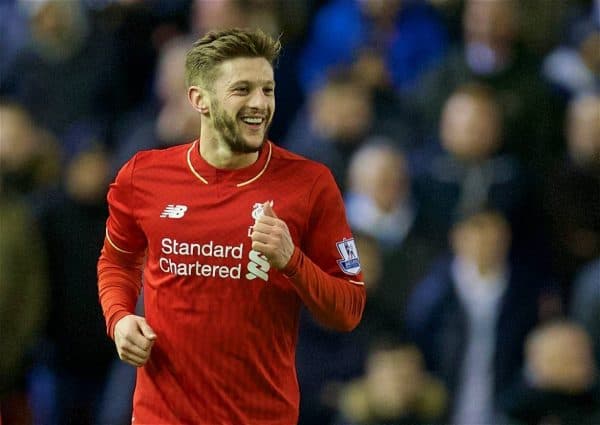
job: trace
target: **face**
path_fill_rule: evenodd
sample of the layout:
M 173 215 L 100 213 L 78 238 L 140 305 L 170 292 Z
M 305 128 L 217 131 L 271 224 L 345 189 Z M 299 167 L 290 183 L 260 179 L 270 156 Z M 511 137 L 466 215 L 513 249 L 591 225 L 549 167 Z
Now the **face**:
M 480 270 L 487 270 L 495 268 L 504 264 L 508 256 L 510 241 L 510 229 L 504 219 L 496 215 L 483 213 L 476 217 L 471 219 L 465 223 L 459 224 L 453 235 L 454 240 L 453 244 L 456 254 L 462 258 L 470 260 L 478 266 Z
M 510 42 L 515 38 L 517 14 L 515 1 L 490 1 L 468 0 L 465 6 L 463 21 L 465 40 L 470 41 L 483 42 L 495 48 Z
M 66 184 L 68 192 L 72 197 L 81 202 L 91 204 L 103 201 L 105 194 L 105 190 L 109 174 L 109 163 L 107 155 L 101 152 L 85 152 L 79 154 L 69 165 L 67 171 Z
M 355 143 L 361 139 L 367 131 L 373 119 L 373 113 L 371 100 L 367 91 L 357 84 L 353 83 L 339 85 L 335 84 L 326 86 L 316 93 L 312 101 L 311 112 L 315 127 L 326 137 L 338 142 Z
M 389 212 L 396 208 L 399 201 L 406 200 L 409 195 L 409 186 L 407 168 L 403 157 L 395 151 L 387 147 L 372 147 L 365 151 L 352 163 L 350 184 L 353 191 L 359 192 L 370 197 L 381 211 Z
M 216 137 L 229 146 L 232 152 L 241 153 L 247 153 L 259 151 L 266 139 L 275 108 L 274 86 L 275 87 L 273 68 L 265 58 L 236 58 L 222 63 L 213 86 L 213 91 L 209 94 L 210 102 L 210 121 Z
M 377 351 L 370 355 L 367 366 L 367 383 L 372 404 L 382 416 L 390 418 L 397 417 L 413 405 L 422 389 L 424 382 L 423 364 L 421 355 L 417 349 L 411 346 L 403 346 L 397 348 Z
M 9 107 L 0 107 L 0 115 L 2 118 L 0 121 L 0 171 L 16 171 L 20 169 L 30 160 L 35 153 L 35 130 L 29 118 L 22 112 Z
M 591 165 L 595 163 L 600 163 L 600 120 L 598 120 L 598 114 L 600 110 L 600 96 L 590 95 L 574 101 L 570 106 L 567 117 L 567 139 L 569 152 L 572 158 L 578 163 L 584 165 Z
M 500 127 L 499 115 L 492 105 L 467 94 L 454 94 L 447 102 L 443 109 L 441 121 L 441 137 L 443 145 L 448 151 L 461 158 L 468 159 L 480 159 L 486 157 L 496 149 L 499 143 Z

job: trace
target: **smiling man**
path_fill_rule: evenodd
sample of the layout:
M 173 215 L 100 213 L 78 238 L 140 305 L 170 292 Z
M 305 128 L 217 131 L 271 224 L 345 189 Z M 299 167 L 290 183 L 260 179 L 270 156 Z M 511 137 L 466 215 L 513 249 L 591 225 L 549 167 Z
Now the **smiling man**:
M 108 193 L 109 213 L 104 244 L 98 264 L 99 294 L 109 333 L 122 360 L 138 368 L 132 423 L 262 424 L 287 425 L 297 422 L 299 395 L 295 364 L 298 318 L 303 304 L 321 324 L 339 331 L 351 331 L 359 322 L 365 305 L 365 292 L 356 248 L 348 226 L 341 196 L 330 172 L 325 167 L 277 147 L 266 138 L 275 109 L 273 65 L 279 53 L 280 43 L 261 32 L 235 29 L 209 33 L 195 43 L 187 54 L 186 69 L 190 104 L 201 116 L 200 138 L 190 143 L 163 150 L 139 152 L 121 169 Z M 144 281 L 145 318 L 134 314 L 134 306 Z

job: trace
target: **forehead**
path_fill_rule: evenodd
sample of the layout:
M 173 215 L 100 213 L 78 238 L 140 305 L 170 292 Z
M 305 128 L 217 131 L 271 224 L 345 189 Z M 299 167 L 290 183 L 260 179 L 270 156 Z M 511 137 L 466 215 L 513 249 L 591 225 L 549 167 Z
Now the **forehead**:
M 465 93 L 458 93 L 451 96 L 448 100 L 445 107 L 446 111 L 451 111 L 457 114 L 474 113 L 480 114 L 485 113 L 495 112 L 495 106 L 492 100 L 484 97 Z
M 272 83 L 274 80 L 274 73 L 273 68 L 269 62 L 264 58 L 251 58 L 241 57 L 224 61 L 218 66 L 217 71 L 216 86 L 227 86 L 238 81 L 247 81 L 255 83 Z

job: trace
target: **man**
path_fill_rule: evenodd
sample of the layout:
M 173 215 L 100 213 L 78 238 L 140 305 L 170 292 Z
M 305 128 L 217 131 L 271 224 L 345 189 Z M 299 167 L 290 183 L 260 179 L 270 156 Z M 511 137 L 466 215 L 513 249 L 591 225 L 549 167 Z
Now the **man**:
M 406 325 L 409 336 L 423 353 L 428 369 L 443 381 L 449 393 L 449 410 L 444 422 L 461 425 L 504 423 L 502 407 L 499 403 L 500 397 L 511 386 L 522 367 L 524 342 L 529 331 L 546 315 L 552 313 L 549 308 L 557 302 L 552 286 L 544 275 L 539 272 L 529 258 L 521 258 L 511 254 L 513 232 L 506 217 L 499 211 L 483 207 L 457 216 L 449 233 L 451 251 L 432 266 L 425 278 L 416 285 L 407 303 Z
M 289 424 L 297 422 L 299 395 L 294 363 L 298 320 L 302 303 L 324 325 L 344 332 L 352 329 L 359 323 L 366 299 L 358 259 L 350 258 L 345 244 L 354 245 L 346 220 L 341 196 L 330 172 L 325 167 L 281 149 L 265 139 L 275 109 L 273 67 L 281 45 L 259 31 L 230 30 L 210 33 L 196 42 L 187 54 L 186 67 L 189 100 L 201 118 L 200 138 L 192 143 L 163 150 L 137 153 L 120 171 L 108 194 L 109 212 L 105 242 L 98 265 L 99 292 L 109 334 L 114 340 L 121 360 L 138 367 L 132 423 Z M 132 314 L 140 288 L 143 263 L 145 318 Z

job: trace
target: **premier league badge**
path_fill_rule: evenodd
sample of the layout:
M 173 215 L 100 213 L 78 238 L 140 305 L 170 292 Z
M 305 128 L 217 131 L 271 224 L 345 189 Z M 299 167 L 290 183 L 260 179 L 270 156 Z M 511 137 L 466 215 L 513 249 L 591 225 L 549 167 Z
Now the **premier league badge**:
M 337 260 L 338 264 L 343 272 L 350 275 L 357 275 L 361 270 L 358 254 L 355 243 L 353 238 L 349 239 L 344 239 L 341 241 L 336 243 L 338 251 L 342 257 L 342 259 Z

